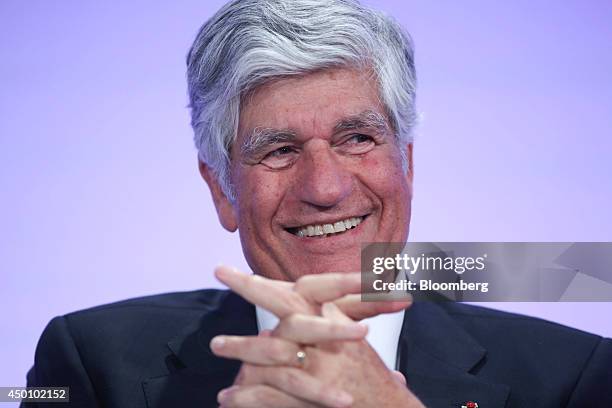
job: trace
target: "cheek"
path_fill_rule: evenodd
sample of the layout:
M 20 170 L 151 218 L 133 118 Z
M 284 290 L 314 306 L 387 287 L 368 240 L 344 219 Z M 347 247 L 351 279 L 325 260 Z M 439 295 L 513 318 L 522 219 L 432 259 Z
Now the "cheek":
M 239 209 L 238 218 L 239 226 L 245 227 L 250 224 L 260 224 L 265 223 L 269 224 L 279 205 L 282 195 L 282 181 L 275 173 L 265 173 L 252 170 L 243 172 L 237 179 L 242 180 L 236 186 L 236 194 L 238 199 Z
M 407 178 L 401 165 L 401 160 L 399 153 L 395 154 L 383 151 L 364 156 L 359 163 L 360 171 L 362 179 L 379 198 L 390 201 L 405 201 L 410 199 L 411 186 L 409 186 Z
M 402 241 L 407 240 L 411 209 L 412 188 L 402 167 L 399 153 L 392 152 L 378 152 L 363 158 L 361 164 L 361 179 L 367 188 L 376 198 L 380 202 L 381 208 L 379 229 L 380 239 L 387 241 Z

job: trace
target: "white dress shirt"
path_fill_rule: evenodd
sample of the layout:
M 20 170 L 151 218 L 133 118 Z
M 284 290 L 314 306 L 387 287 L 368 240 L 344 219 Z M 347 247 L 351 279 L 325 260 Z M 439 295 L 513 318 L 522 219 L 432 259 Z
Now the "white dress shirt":
M 399 312 L 387 314 L 383 314 L 370 318 L 361 321 L 370 327 L 366 339 L 389 369 L 396 369 L 397 360 L 396 362 L 398 343 L 404 316 L 404 310 Z M 278 318 L 268 311 L 256 305 L 256 311 L 258 330 L 272 330 L 278 325 Z

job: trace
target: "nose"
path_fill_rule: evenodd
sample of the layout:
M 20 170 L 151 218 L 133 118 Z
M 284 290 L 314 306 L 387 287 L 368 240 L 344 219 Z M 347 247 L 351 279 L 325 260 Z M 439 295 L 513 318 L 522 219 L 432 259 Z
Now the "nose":
M 332 150 L 328 142 L 323 140 L 314 140 L 304 146 L 304 159 L 297 179 L 295 183 L 297 194 L 301 201 L 317 207 L 332 207 L 341 202 L 350 194 L 352 187 L 352 178 L 350 173 Z

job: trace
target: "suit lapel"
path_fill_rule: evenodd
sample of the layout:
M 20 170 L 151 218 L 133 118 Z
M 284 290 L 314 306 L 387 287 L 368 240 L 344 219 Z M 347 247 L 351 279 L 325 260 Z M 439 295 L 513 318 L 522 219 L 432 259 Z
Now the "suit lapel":
M 409 387 L 427 406 L 457 408 L 467 401 L 475 401 L 482 407 L 504 407 L 510 391 L 507 385 L 487 382 L 472 373 L 486 362 L 486 350 L 481 346 L 446 313 L 441 306 L 433 302 L 416 302 L 405 314 L 398 349 L 398 366 L 407 378 Z M 220 291 L 213 300 L 211 308 L 196 321 L 189 325 L 168 343 L 169 352 L 166 358 L 167 374 L 144 380 L 143 386 L 148 408 L 180 407 L 184 408 L 217 406 L 216 395 L 220 389 L 230 386 L 240 366 L 239 362 L 215 357 L 209 349 L 209 341 L 218 334 L 254 335 L 258 332 L 254 307 L 232 292 Z
M 143 383 L 148 408 L 179 407 L 203 407 L 216 406 L 216 395 L 221 389 L 231 385 L 241 365 L 238 361 L 219 358 L 212 354 L 209 345 L 211 339 L 219 334 L 242 335 L 257 335 L 257 327 L 254 307 L 232 292 L 220 291 L 210 310 L 204 313 L 201 318 L 189 325 L 168 343 L 169 353 L 166 359 L 169 374 L 147 379 Z
M 410 388 L 423 402 L 426 406 L 437 407 L 459 407 L 469 401 L 474 401 L 481 407 L 504 407 L 509 394 L 510 389 L 507 385 L 488 382 L 474 375 L 474 371 L 486 362 L 486 350 L 448 315 L 441 305 L 426 300 L 425 302 L 415 302 L 405 315 L 398 348 L 398 363 L 400 370 L 406 377 Z

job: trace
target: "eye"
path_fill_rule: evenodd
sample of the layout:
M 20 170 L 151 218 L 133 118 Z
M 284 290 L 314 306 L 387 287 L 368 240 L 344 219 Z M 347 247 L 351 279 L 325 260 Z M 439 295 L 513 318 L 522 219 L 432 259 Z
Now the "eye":
M 277 149 L 269 153 L 268 153 L 267 157 L 276 157 L 289 154 L 293 152 L 293 149 L 289 146 L 284 146 L 282 147 Z
M 375 141 L 373 137 L 365 134 L 355 134 L 351 135 L 341 143 L 337 146 L 340 150 L 347 154 L 362 154 L 366 153 L 372 149 L 376 145 Z
M 356 134 L 347 140 L 347 143 L 353 143 L 358 144 L 373 141 L 372 137 L 362 134 Z
M 290 166 L 297 158 L 298 152 L 294 147 L 290 146 L 282 146 L 266 154 L 260 163 L 272 169 L 281 169 Z

